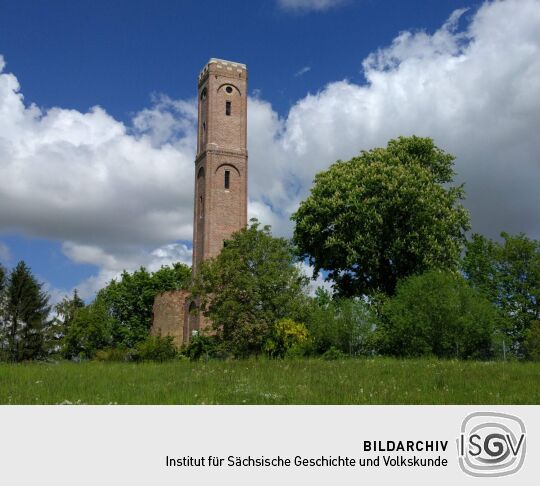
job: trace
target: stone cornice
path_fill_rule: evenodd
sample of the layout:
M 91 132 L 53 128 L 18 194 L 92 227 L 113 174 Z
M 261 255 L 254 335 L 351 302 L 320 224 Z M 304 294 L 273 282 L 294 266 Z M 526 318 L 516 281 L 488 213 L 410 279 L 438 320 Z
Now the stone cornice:
M 219 155 L 229 156 L 242 157 L 247 157 L 248 155 L 247 150 L 231 150 L 212 148 L 208 148 L 202 152 L 196 157 L 195 161 L 195 165 L 199 163 L 205 156 L 210 154 Z

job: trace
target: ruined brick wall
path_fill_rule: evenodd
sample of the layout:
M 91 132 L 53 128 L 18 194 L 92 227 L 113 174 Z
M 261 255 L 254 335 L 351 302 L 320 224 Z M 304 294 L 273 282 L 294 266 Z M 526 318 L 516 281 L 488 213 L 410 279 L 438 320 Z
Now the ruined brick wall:
M 175 290 L 158 294 L 155 298 L 153 306 L 153 324 L 151 330 L 151 335 L 172 336 L 176 346 L 180 346 L 184 341 L 184 326 L 186 314 L 185 304 L 190 292 L 183 290 Z

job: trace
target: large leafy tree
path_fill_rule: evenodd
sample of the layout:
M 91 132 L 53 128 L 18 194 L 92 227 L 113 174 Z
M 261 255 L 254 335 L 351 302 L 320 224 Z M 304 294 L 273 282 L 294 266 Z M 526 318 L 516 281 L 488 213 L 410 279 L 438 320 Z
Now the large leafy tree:
M 7 282 L 5 300 L 4 325 L 7 341 L 7 353 L 10 360 L 15 362 L 43 357 L 45 353 L 45 338 L 50 308 L 48 304 L 49 297 L 42 288 L 42 284 L 37 281 L 26 264 L 21 261 L 11 272 Z
M 327 277 L 335 282 L 337 292 L 345 297 L 380 292 L 393 295 L 398 280 L 433 267 L 452 268 L 457 265 L 464 240 L 464 233 L 469 227 L 469 215 L 459 202 L 464 196 L 463 186 L 450 186 L 453 179 L 453 156 L 438 148 L 430 138 L 413 137 L 390 140 L 387 147 L 364 151 L 357 157 L 345 162 L 339 160 L 327 170 L 316 175 L 314 185 L 309 196 L 291 217 L 295 222 L 294 241 L 298 247 L 301 257 L 309 259 L 316 273 L 323 269 L 327 271 Z
M 509 324 L 506 331 L 508 349 L 521 357 L 527 354 L 524 344 L 532 322 L 540 321 L 540 242 L 526 237 L 524 234 L 512 235 L 501 233 L 502 242 L 493 241 L 481 235 L 475 234 L 467 243 L 465 256 L 463 260 L 463 270 L 473 286 L 481 290 L 496 306 Z
M 203 262 L 200 267 L 193 286 L 193 295 L 199 300 L 199 308 L 211 322 L 216 335 L 233 354 L 241 357 L 262 352 L 264 343 L 272 336 L 276 324 L 282 318 L 300 319 L 305 301 L 304 291 L 307 281 L 297 266 L 290 243 L 285 239 L 272 237 L 268 226 L 261 228 L 257 220 L 251 220 L 251 225 L 233 234 L 217 257 Z

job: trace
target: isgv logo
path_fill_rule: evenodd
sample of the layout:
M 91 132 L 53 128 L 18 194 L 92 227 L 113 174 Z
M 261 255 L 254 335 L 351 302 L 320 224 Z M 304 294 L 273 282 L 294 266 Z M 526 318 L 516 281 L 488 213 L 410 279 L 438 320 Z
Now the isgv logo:
M 523 421 L 517 417 L 512 415 L 494 412 L 476 412 L 467 416 L 464 420 L 461 427 L 461 433 L 457 440 L 458 454 L 460 467 L 468 475 L 478 477 L 499 477 L 516 473 L 522 466 L 524 462 L 526 449 L 526 433 Z

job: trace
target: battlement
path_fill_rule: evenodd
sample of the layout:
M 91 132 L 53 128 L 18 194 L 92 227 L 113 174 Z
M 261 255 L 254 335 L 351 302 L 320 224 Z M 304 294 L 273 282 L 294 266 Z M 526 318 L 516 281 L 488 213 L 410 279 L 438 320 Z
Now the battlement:
M 199 83 L 208 75 L 210 71 L 219 73 L 224 75 L 237 77 L 241 77 L 245 78 L 247 74 L 247 68 L 245 64 L 214 58 L 211 58 L 201 71 L 198 78 Z

